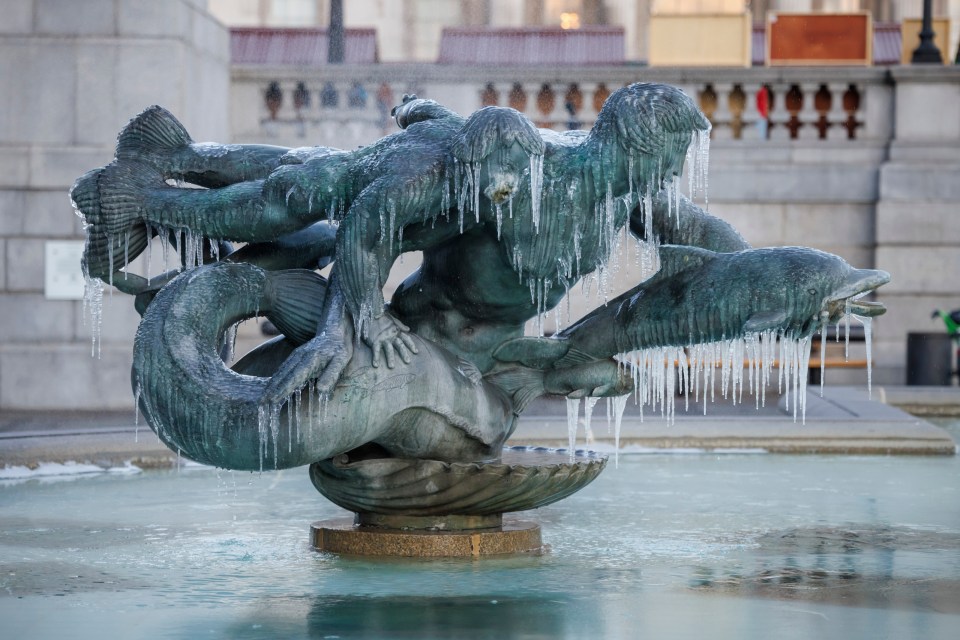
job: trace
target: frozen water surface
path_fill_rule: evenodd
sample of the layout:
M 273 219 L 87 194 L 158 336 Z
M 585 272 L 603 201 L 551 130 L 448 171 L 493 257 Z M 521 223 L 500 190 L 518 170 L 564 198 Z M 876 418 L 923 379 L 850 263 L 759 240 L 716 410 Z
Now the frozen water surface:
M 550 552 L 544 556 L 466 561 L 371 560 L 339 557 L 311 551 L 306 540 L 309 522 L 344 514 L 314 491 L 304 470 L 250 474 L 205 469 L 0 481 L 0 617 L 6 638 L 297 638 L 917 638 L 956 638 L 960 623 L 960 461 L 953 458 L 700 454 L 623 455 L 583 492 L 525 516 L 540 521 Z

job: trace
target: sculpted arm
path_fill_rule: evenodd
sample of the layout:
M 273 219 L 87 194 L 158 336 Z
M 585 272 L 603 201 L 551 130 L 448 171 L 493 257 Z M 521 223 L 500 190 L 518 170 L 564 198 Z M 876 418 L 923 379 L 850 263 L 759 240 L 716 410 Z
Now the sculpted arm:
M 653 197 L 653 232 L 662 244 L 680 245 L 697 247 L 723 253 L 739 251 L 750 248 L 749 243 L 728 223 L 721 219 L 711 215 L 696 205 L 687 196 L 679 195 L 679 202 L 673 202 L 665 188 Z M 642 239 L 648 240 L 644 217 L 640 206 L 636 206 L 631 214 L 630 225 L 632 233 Z

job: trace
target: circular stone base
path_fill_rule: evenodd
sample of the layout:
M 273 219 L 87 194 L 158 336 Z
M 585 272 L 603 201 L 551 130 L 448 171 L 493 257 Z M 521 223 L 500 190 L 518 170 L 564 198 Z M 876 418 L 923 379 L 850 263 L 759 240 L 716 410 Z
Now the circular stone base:
M 358 525 L 349 517 L 316 522 L 311 525 L 311 542 L 316 549 L 346 555 L 410 557 L 475 557 L 523 553 L 538 554 L 542 553 L 541 529 L 535 522 L 507 521 L 499 528 L 450 531 L 399 529 Z

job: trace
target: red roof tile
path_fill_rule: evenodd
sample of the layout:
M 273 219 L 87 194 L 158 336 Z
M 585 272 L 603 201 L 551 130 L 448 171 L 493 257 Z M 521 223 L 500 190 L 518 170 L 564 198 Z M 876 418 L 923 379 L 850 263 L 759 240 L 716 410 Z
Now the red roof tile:
M 565 30 L 557 28 L 443 28 L 438 62 L 442 64 L 485 65 L 571 65 L 620 64 L 624 62 L 625 39 L 623 28 L 592 26 L 574 30 Z
M 293 65 L 315 66 L 327 64 L 328 48 L 327 30 L 316 28 L 235 28 L 230 31 L 231 59 L 232 64 Z M 345 29 L 344 40 L 344 62 L 350 64 L 379 62 L 376 38 L 376 30 L 371 28 L 358 29 Z

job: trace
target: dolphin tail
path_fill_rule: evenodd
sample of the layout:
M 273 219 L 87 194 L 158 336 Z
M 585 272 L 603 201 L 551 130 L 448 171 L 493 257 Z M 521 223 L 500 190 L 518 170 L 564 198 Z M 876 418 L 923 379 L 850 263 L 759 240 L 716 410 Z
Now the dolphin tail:
M 169 111 L 157 105 L 153 105 L 131 119 L 118 136 L 116 151 L 116 158 L 121 161 L 130 160 L 148 163 L 160 170 L 167 166 L 173 153 L 190 145 L 193 141 L 186 129 Z
M 167 446 L 198 462 L 224 468 L 240 469 L 285 468 L 306 464 L 327 454 L 318 444 L 290 437 L 284 429 L 271 431 L 269 423 L 265 427 L 259 402 L 269 379 L 230 371 L 219 356 L 224 332 L 239 321 L 266 313 L 287 330 L 303 339 L 312 320 L 307 306 L 322 302 L 326 282 L 315 273 L 270 273 L 252 265 L 221 262 L 186 271 L 163 288 L 146 310 L 135 339 L 132 375 L 141 410 L 150 426 Z M 292 290 L 304 295 L 304 303 L 276 304 L 291 295 Z

